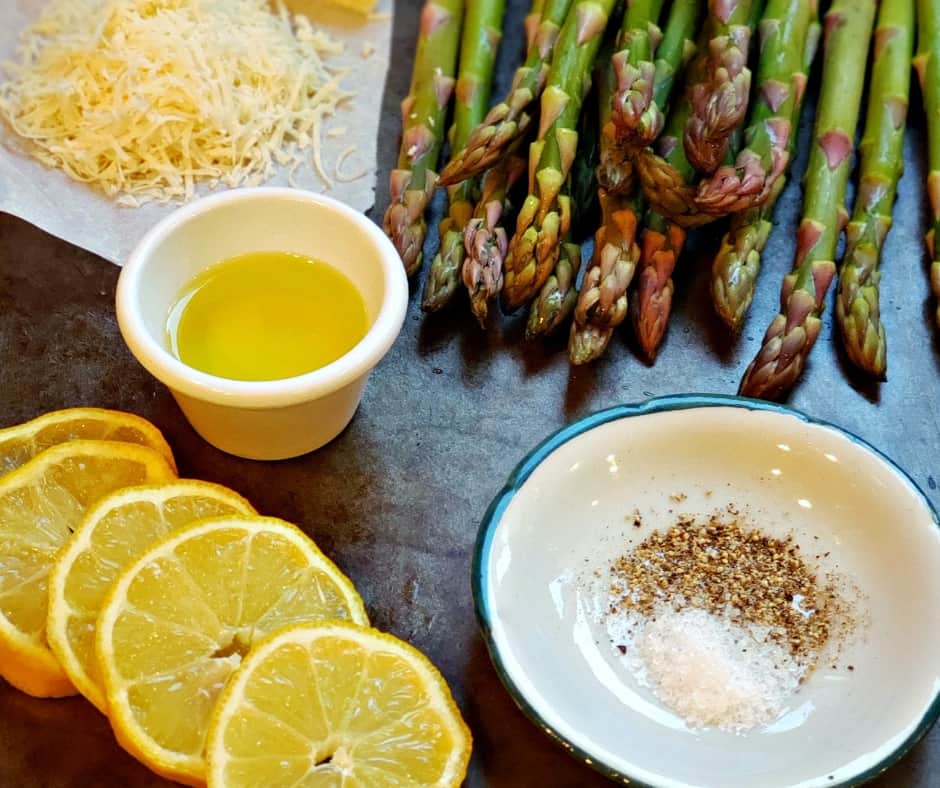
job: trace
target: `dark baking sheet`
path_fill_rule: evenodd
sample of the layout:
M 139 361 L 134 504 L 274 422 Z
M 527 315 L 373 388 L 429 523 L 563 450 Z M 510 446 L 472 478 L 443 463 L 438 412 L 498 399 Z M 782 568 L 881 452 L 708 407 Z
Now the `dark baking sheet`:
M 475 626 L 469 584 L 470 558 L 478 521 L 519 457 L 551 431 L 593 410 L 676 392 L 732 393 L 776 306 L 780 279 L 790 267 L 799 203 L 799 185 L 791 184 L 782 198 L 750 321 L 739 341 L 730 341 L 712 314 L 705 293 L 708 251 L 719 231 L 700 233 L 702 254 L 686 256 L 677 275 L 674 318 L 657 364 L 651 368 L 634 357 L 627 330 L 620 333 L 600 364 L 570 371 L 562 341 L 524 347 L 521 319 L 506 320 L 482 334 L 463 303 L 448 314 L 423 320 L 415 292 L 403 333 L 370 382 L 359 413 L 348 430 L 328 447 L 299 460 L 266 464 L 239 460 L 214 451 L 192 432 L 167 391 L 135 362 L 121 341 L 112 307 L 118 269 L 9 216 L 0 215 L 0 427 L 20 422 L 48 410 L 84 404 L 127 409 L 155 420 L 174 448 L 182 474 L 225 483 L 247 496 L 260 511 L 299 523 L 351 577 L 363 595 L 373 622 L 421 647 L 443 671 L 476 737 L 468 786 L 585 788 L 609 783 L 555 746 L 518 712 L 494 672 Z M 897 460 L 940 507 L 940 350 L 932 327 L 923 243 L 923 125 L 916 91 L 907 148 L 908 164 L 886 253 L 882 306 L 890 344 L 888 382 L 874 387 L 852 376 L 834 342 L 828 321 L 791 405 L 859 434 Z M 155 786 L 165 784 L 116 747 L 105 719 L 83 700 L 40 701 L 27 697 L 0 681 L 0 788 Z M 384 96 L 375 99 L 382 113 L 377 221 L 387 198 L 387 176 L 396 159 L 399 103 L 407 90 L 421 0 L 397 0 L 392 67 Z M 875 784 L 883 788 L 926 788 L 940 782 L 940 727 Z M 497 90 L 507 85 L 521 46 L 518 30 L 528 0 L 511 0 Z

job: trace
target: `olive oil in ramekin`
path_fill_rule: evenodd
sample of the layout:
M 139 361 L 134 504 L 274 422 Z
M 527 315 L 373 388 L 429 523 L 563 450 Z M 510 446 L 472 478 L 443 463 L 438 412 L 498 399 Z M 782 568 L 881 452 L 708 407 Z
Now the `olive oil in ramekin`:
M 329 264 L 302 255 L 264 250 L 230 258 L 209 267 L 185 286 L 170 311 L 166 325 L 171 352 L 190 367 L 218 377 L 244 381 L 272 381 L 298 376 L 325 366 L 345 355 L 365 336 L 369 326 L 364 299 L 347 276 Z

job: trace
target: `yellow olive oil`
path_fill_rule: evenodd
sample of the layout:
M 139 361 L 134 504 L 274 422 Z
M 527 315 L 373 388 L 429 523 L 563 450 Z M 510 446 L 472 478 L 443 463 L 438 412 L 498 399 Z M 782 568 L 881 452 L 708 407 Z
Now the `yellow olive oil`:
M 167 331 L 171 351 L 184 363 L 196 369 L 223 378 L 246 381 L 265 381 L 289 378 L 316 370 L 343 356 L 365 336 L 369 325 L 364 299 L 350 280 L 340 271 L 326 263 L 297 254 L 264 251 L 254 252 L 225 260 L 208 268 L 184 287 L 168 316 Z

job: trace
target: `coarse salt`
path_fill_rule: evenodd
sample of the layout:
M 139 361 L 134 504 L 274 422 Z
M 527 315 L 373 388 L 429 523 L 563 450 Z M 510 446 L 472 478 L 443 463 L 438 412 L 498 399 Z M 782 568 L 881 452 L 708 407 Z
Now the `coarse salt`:
M 649 618 L 636 613 L 612 615 L 608 618 L 608 629 L 612 642 L 620 648 L 631 670 L 640 682 L 648 686 L 662 703 L 684 719 L 691 728 L 713 727 L 733 733 L 742 733 L 775 720 L 799 685 L 806 670 L 785 648 L 769 639 L 765 628 L 740 624 L 728 615 L 719 615 L 695 608 L 677 609 L 662 603 Z

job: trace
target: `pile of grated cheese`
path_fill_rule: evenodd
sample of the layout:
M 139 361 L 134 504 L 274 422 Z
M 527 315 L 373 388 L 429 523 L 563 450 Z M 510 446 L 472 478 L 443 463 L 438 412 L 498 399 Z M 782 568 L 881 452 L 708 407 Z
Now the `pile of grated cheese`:
M 231 187 L 259 185 L 284 166 L 292 173 L 311 157 L 318 173 L 329 184 L 319 152 L 323 121 L 352 95 L 340 86 L 345 72 L 329 65 L 329 59 L 342 53 L 342 44 L 314 28 L 304 16 L 292 16 L 282 7 L 273 13 L 267 0 L 52 0 L 35 24 L 21 33 L 17 63 L 6 64 L 0 90 L 0 116 L 24 140 L 27 153 L 77 180 L 94 185 L 124 205 L 191 199 L 197 182 Z

